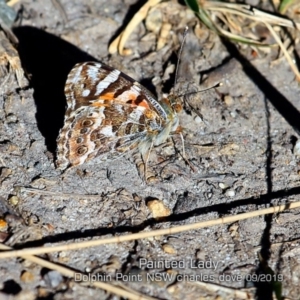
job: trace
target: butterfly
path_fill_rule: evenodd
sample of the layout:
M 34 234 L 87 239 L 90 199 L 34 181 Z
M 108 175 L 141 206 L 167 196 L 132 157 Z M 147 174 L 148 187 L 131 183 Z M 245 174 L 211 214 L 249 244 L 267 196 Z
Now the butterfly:
M 178 113 L 182 110 L 179 99 L 173 95 L 158 100 L 148 90 L 135 80 L 120 71 L 101 63 L 95 62 L 83 62 L 75 65 L 69 74 L 65 86 L 67 105 L 63 127 L 60 131 L 57 141 L 57 167 L 62 170 L 82 164 L 98 156 L 101 161 L 112 160 L 124 155 L 130 155 L 136 152 L 140 154 L 144 163 L 146 176 L 147 163 L 152 147 L 162 144 L 172 135 L 180 132 Z

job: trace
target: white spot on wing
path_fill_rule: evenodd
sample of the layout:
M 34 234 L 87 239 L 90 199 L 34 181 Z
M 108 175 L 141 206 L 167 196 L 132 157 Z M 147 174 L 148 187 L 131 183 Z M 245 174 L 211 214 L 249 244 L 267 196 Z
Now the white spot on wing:
M 118 79 L 121 72 L 117 70 L 114 70 L 108 74 L 103 80 L 99 82 L 97 86 L 95 95 L 100 95 L 103 90 L 107 88 L 110 84 L 114 82 Z
M 79 81 L 81 72 L 83 67 L 81 64 L 77 69 L 77 70 L 72 79 L 71 82 L 74 84 Z
M 108 125 L 104 127 L 99 131 L 104 135 L 107 136 L 115 136 L 115 135 L 112 130 L 112 126 L 110 125 Z
M 82 94 L 83 97 L 87 97 L 90 93 L 90 90 L 87 89 L 83 91 Z
M 95 84 L 98 80 L 99 69 L 100 69 L 102 65 L 99 63 L 98 63 L 93 66 L 88 66 L 87 73 L 87 74 L 89 78 L 92 82 L 92 84 Z

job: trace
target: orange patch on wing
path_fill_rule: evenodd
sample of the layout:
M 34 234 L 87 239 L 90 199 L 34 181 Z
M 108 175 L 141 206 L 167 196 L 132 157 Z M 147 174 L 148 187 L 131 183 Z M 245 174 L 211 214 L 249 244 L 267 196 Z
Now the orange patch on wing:
M 105 103 L 93 102 L 95 103 L 90 104 L 90 106 L 97 107 L 104 107 L 102 106 L 107 107 L 111 106 Z
M 141 106 L 145 108 L 149 108 L 149 106 L 147 102 L 148 101 L 142 100 L 141 102 L 137 103 L 136 104 L 137 96 L 135 93 L 127 93 L 127 95 L 126 95 L 128 98 L 127 103 L 131 103 L 132 106 Z
M 106 94 L 101 94 L 100 99 L 103 100 L 113 100 L 115 99 L 114 95 L 116 94 L 114 93 L 104 93 Z
M 137 104 L 137 106 L 141 106 L 145 108 L 149 109 L 149 106 L 147 101 L 145 100 L 143 100 L 143 101 Z

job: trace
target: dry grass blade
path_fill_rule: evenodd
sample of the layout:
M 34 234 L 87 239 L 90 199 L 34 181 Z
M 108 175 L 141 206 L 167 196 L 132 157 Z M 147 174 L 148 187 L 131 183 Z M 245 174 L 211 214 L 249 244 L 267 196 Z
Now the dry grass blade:
M 111 43 L 108 50 L 110 54 L 116 53 L 118 49 L 120 55 L 126 55 L 131 54 L 131 51 L 125 51 L 127 50 L 123 48 L 128 38 L 133 31 L 139 23 L 145 19 L 147 15 L 150 8 L 156 5 L 162 1 L 163 0 L 148 0 L 135 15 L 128 24 L 124 31 Z
M 266 26 L 269 30 L 280 47 L 288 62 L 291 68 L 296 76 L 298 82 L 300 82 L 300 76 L 299 72 L 297 68 L 293 62 L 292 59 L 289 54 L 279 37 L 276 33 L 275 31 L 270 24 L 266 23 L 265 24 Z
M 26 81 L 20 59 L 17 51 L 12 45 L 7 38 L 5 34 L 1 31 L 0 32 L 0 41 L 1 39 L 0 48 L 0 64 L 2 67 L 3 65 L 5 70 L 9 69 L 8 73 L 15 74 L 19 87 L 23 87 L 26 85 Z M 14 35 L 12 32 L 12 37 L 14 40 Z M 0 74 L 2 73 L 0 69 Z M 9 27 L 8 30 L 10 31 Z M 3 75 L 0 76 L 3 77 Z
M 218 33 L 223 36 L 235 41 L 250 44 L 256 46 L 271 46 L 269 44 L 255 40 L 256 39 L 246 37 L 243 31 L 236 33 L 236 26 L 233 25 L 235 21 L 235 25 L 240 24 L 239 28 L 243 28 L 251 27 L 251 23 L 246 26 L 246 20 L 251 21 L 256 23 L 269 24 L 291 28 L 300 29 L 300 24 L 288 19 L 284 17 L 276 16 L 270 13 L 264 12 L 258 9 L 254 8 L 249 5 L 219 2 L 215 1 L 207 1 L 203 3 L 202 9 L 207 11 L 211 17 L 211 19 L 214 19 L 214 25 Z M 221 19 L 223 23 L 225 23 L 228 29 L 223 28 L 216 23 L 217 19 Z M 234 18 L 234 22 L 229 22 L 230 18 Z M 240 19 L 235 18 L 233 16 L 240 17 Z
M 265 209 L 255 211 L 227 217 L 191 224 L 184 225 L 166 229 L 161 229 L 148 232 L 144 232 L 99 240 L 94 240 L 76 243 L 72 243 L 67 245 L 63 245 L 48 247 L 43 247 L 31 248 L 20 250 L 7 251 L 0 253 L 0 258 L 10 258 L 20 256 L 36 254 L 42 254 L 60 251 L 77 250 L 79 249 L 93 247 L 105 244 L 118 243 L 127 241 L 131 241 L 140 239 L 153 237 L 165 235 L 170 235 L 187 231 L 224 224 L 259 216 L 268 214 L 277 213 L 284 211 L 288 209 L 292 209 L 300 207 L 300 201 Z
M 14 190 L 18 196 L 21 193 L 26 192 L 28 193 L 44 195 L 48 195 L 53 197 L 57 197 L 70 199 L 70 197 L 75 198 L 86 198 L 98 200 L 101 198 L 101 195 L 96 194 L 94 195 L 81 194 L 69 193 L 65 193 L 55 192 L 43 190 L 32 188 L 20 187 L 16 187 Z
M 19 2 L 19 0 L 11 0 L 7 2 L 8 7 L 9 6 L 12 6 Z
M 206 1 L 202 7 L 210 11 L 215 12 L 228 13 L 242 16 L 243 17 L 248 18 L 255 21 L 260 22 L 268 23 L 279 26 L 284 26 L 286 27 L 300 29 L 300 24 L 288 19 L 284 17 L 280 17 L 260 10 L 252 7 L 250 5 L 238 4 L 219 2 L 215 1 L 211 2 L 212 1 Z
M 276 16 L 270 13 L 265 12 L 247 5 L 214 1 L 204 1 L 196 12 L 194 6 L 193 10 L 206 25 L 207 23 L 207 18 L 214 21 L 210 24 L 209 28 L 211 28 L 220 35 L 230 39 L 236 42 L 240 42 L 255 46 L 273 46 L 278 45 L 281 49 L 291 67 L 291 68 L 299 82 L 299 72 L 293 62 L 289 54 L 278 35 L 275 32 L 272 26 L 278 26 L 290 28 L 298 30 L 300 29 L 300 24 L 285 17 Z M 261 42 L 259 35 L 253 34 L 250 28 L 254 28 L 258 23 L 267 28 L 274 38 L 276 42 L 275 44 L 270 44 L 265 42 Z M 187 3 L 193 3 L 197 0 L 186 0 Z M 203 19 L 202 15 L 206 15 L 205 19 Z M 221 23 L 217 21 L 221 19 Z
M 94 281 L 88 281 L 89 284 L 91 286 L 105 290 L 108 292 L 133 300 L 154 300 L 155 298 L 143 295 L 134 291 L 127 291 L 104 282 Z M 75 273 L 85 275 L 84 273 L 76 272 L 70 269 L 45 260 L 41 258 L 30 255 L 24 255 L 19 257 L 21 257 L 36 264 L 49 269 L 57 271 L 66 277 L 71 278 L 75 278 Z M 0 250 L 9 250 L 13 248 L 7 246 L 0 243 Z M 84 282 L 86 285 L 87 281 Z

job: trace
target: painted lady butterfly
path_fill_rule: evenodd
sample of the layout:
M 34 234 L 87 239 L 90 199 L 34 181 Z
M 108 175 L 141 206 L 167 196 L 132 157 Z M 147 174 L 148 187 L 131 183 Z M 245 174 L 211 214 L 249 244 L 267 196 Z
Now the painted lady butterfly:
M 178 113 L 182 108 L 178 100 L 174 95 L 157 101 L 149 91 L 137 82 L 125 74 L 102 63 L 90 62 L 78 63 L 71 71 L 68 76 L 65 87 L 65 93 L 67 101 L 67 107 L 64 125 L 60 132 L 58 139 L 57 162 L 57 167 L 62 170 L 70 166 L 81 165 L 86 161 L 98 156 L 104 161 L 114 159 L 128 153 L 132 153 L 137 150 L 142 156 L 146 173 L 147 161 L 152 147 L 164 143 L 170 135 L 180 132 Z

